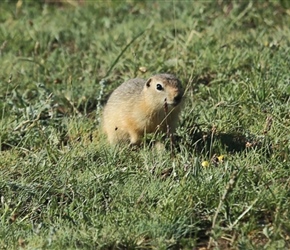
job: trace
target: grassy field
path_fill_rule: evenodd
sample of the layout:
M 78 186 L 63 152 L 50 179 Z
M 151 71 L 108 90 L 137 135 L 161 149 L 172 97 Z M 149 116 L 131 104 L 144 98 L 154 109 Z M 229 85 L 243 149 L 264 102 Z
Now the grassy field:
M 0 249 L 233 249 L 290 249 L 290 5 L 288 1 L 126 1 L 66 1 L 59 3 L 36 1 L 14 1 L 2 0 L 0 6 Z M 127 147 L 109 148 L 99 126 L 102 109 L 111 91 L 125 80 L 138 76 L 145 78 L 160 72 L 174 73 L 181 79 L 187 91 L 185 103 L 177 133 L 179 142 L 171 149 L 170 140 L 165 140 L 168 150 L 162 152 L 145 141 L 140 149 L 133 151 Z

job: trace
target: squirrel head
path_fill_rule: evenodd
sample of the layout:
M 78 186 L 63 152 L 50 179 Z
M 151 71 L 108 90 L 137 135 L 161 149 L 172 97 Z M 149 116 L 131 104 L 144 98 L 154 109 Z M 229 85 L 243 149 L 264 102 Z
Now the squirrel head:
M 180 80 L 175 77 L 174 75 L 168 74 L 159 74 L 153 76 L 146 81 L 144 88 L 144 92 L 150 94 L 145 94 L 147 100 L 151 102 L 151 103 L 155 103 L 156 108 L 160 108 L 167 107 L 170 109 L 172 109 L 178 105 L 181 101 L 184 93 Z

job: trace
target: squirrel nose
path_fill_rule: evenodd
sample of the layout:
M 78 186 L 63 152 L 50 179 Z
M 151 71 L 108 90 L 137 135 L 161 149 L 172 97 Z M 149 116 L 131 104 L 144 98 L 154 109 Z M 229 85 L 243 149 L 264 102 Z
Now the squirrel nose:
M 177 104 L 181 101 L 182 97 L 182 95 L 180 94 L 174 97 L 174 102 Z

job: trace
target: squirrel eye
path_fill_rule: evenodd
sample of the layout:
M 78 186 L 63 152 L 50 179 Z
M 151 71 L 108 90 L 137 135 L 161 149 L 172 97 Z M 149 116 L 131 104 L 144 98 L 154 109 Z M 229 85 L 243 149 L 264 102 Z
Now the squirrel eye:
M 162 85 L 158 83 L 156 86 L 156 89 L 160 91 L 163 90 L 163 86 Z

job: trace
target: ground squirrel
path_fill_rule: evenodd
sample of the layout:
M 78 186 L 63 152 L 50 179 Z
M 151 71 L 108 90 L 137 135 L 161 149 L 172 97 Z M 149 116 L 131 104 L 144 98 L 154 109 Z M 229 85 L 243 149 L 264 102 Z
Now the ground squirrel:
M 104 130 L 107 135 L 110 144 L 115 144 L 124 141 L 128 141 L 132 145 L 136 145 L 140 144 L 141 140 L 145 133 L 152 133 L 158 130 L 165 132 L 170 128 L 170 132 L 174 132 L 176 128 L 178 120 L 178 115 L 181 108 L 180 104 L 184 93 L 182 87 L 180 80 L 173 75 L 169 74 L 157 74 L 146 80 L 138 78 L 128 80 L 115 89 L 109 98 L 104 110 L 103 117 L 103 126 Z

